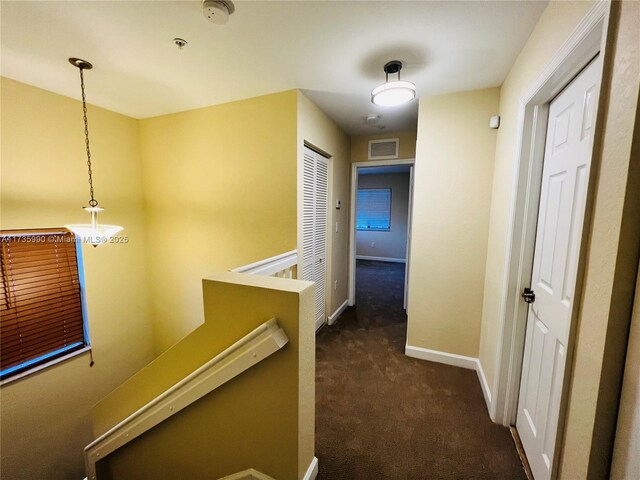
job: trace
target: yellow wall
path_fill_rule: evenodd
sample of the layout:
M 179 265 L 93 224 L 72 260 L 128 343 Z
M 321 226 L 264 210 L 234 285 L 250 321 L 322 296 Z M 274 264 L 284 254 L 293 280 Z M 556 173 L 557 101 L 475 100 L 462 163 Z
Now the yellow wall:
M 155 324 L 155 344 L 158 351 L 163 351 L 203 322 L 201 279 L 213 273 L 237 267 L 292 250 L 296 248 L 296 152 L 297 91 L 289 91 L 200 109 L 142 120 L 140 131 L 148 228 L 150 240 L 147 250 L 150 268 L 152 307 Z
M 1 477 L 5 479 L 28 478 L 67 479 L 84 477 L 82 450 L 92 439 L 89 417 L 90 407 L 153 357 L 152 330 L 148 306 L 145 254 L 148 239 L 144 224 L 140 161 L 138 121 L 89 105 L 89 114 L 96 197 L 106 209 L 99 220 L 123 225 L 125 229 L 121 234 L 129 237 L 129 243 L 83 248 L 89 327 L 95 362 L 94 367 L 89 367 L 89 356 L 85 354 L 1 387 Z M 88 200 L 81 103 L 77 101 L 7 79 L 1 78 L 1 227 L 5 229 L 57 227 L 70 223 L 86 223 L 89 215 L 81 209 Z
M 499 89 L 493 88 L 420 99 L 417 148 L 414 181 L 413 220 L 411 246 L 407 344 L 412 346 L 472 357 L 478 357 L 483 288 L 496 132 L 488 127 L 489 118 L 498 112 Z
M 591 2 L 551 2 L 545 10 L 527 42 L 510 71 L 500 90 L 500 108 L 501 124 L 497 134 L 495 163 L 493 180 L 489 234 L 482 315 L 482 326 L 480 346 L 480 360 L 490 388 L 494 386 L 497 354 L 500 330 L 499 326 L 505 264 L 508 253 L 506 248 L 511 201 L 513 172 L 516 158 L 517 118 L 520 99 L 554 54 L 560 47 L 591 6 Z
M 372 135 L 355 136 L 351 137 L 351 162 L 361 162 L 370 161 L 368 158 L 368 141 L 373 140 L 395 138 L 399 138 L 399 159 L 414 159 L 416 156 L 416 131 L 406 132 L 387 133 Z
M 218 478 L 250 468 L 254 468 L 279 480 L 294 480 L 302 478 L 314 455 L 315 377 L 314 286 L 308 282 L 259 276 L 225 273 L 203 281 L 205 322 L 180 342 L 172 347 L 98 404 L 93 412 L 96 435 L 101 434 L 195 370 L 211 358 L 274 316 L 289 339 L 288 344 L 267 358 L 143 435 L 144 441 L 132 441 L 97 464 L 108 473 L 104 478 L 125 479 L 150 479 Z
M 327 256 L 331 259 L 328 269 L 327 316 L 331 315 L 346 301 L 348 293 L 347 277 L 348 273 L 348 252 L 350 197 L 350 140 L 341 129 L 301 92 L 298 92 L 298 122 L 297 139 L 298 175 L 301 176 L 304 143 L 306 142 L 330 156 L 329 229 L 329 239 Z M 302 240 L 302 221 L 298 225 L 298 247 L 301 248 Z M 298 194 L 298 208 L 301 209 L 302 201 L 302 190 Z M 338 211 L 335 206 L 337 200 L 341 200 L 341 207 Z M 334 229 L 337 222 L 338 232 Z M 336 280 L 338 287 L 334 289 Z M 299 180 L 299 186 L 303 181 Z

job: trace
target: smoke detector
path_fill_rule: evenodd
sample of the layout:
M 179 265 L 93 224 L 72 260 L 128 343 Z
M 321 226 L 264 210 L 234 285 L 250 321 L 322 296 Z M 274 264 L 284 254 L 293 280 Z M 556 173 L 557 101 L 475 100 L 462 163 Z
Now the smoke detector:
M 380 120 L 380 116 L 375 114 L 370 114 L 365 117 L 365 123 L 372 126 L 377 124 Z
M 202 4 L 204 17 L 212 23 L 221 25 L 227 23 L 229 17 L 235 10 L 234 4 L 229 0 L 203 0 Z

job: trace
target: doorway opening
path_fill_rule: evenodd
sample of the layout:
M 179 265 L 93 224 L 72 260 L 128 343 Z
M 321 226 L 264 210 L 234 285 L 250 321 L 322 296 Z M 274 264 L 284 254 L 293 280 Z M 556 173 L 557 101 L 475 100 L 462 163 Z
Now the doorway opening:
M 408 289 L 412 199 L 413 195 L 413 159 L 353 163 L 352 168 L 352 197 L 351 220 L 349 284 L 349 305 L 353 306 L 356 302 L 356 285 L 359 274 L 358 269 L 378 270 L 377 275 L 381 278 L 387 273 L 392 276 L 397 276 L 399 272 L 403 278 L 402 289 L 402 307 L 406 309 Z

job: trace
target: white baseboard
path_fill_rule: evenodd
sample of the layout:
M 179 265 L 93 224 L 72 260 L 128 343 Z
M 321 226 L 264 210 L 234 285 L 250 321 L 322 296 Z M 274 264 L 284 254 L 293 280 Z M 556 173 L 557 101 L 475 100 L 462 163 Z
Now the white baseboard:
M 492 394 L 481 364 L 479 358 L 465 356 L 413 346 L 406 344 L 405 353 L 407 356 L 420 359 L 473 370 L 477 372 L 478 378 L 489 413 L 491 414 L 492 408 Z
M 316 477 L 318 473 L 318 461 L 317 457 L 314 456 L 302 480 L 315 480 Z
M 405 354 L 410 357 L 454 366 L 469 369 L 476 370 L 477 368 L 478 359 L 475 358 L 444 352 L 412 346 L 407 344 L 405 348 Z
M 335 312 L 328 317 L 328 325 L 331 325 L 330 326 L 334 324 L 338 318 L 348 306 L 348 300 L 345 300 L 336 310 Z
M 487 407 L 491 415 L 492 407 L 492 396 L 490 388 L 481 363 L 479 359 L 477 361 L 477 372 L 480 383 Z
M 382 257 L 370 256 L 356 255 L 356 259 L 359 260 L 363 260 L 378 261 L 396 263 L 406 263 L 406 259 L 404 258 L 398 258 Z

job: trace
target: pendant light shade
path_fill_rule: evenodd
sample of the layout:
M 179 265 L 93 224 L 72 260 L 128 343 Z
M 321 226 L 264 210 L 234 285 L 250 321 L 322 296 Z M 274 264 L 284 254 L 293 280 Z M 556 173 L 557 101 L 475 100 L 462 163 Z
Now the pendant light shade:
M 94 197 L 94 189 L 90 147 L 88 126 L 87 111 L 83 71 L 92 68 L 92 64 L 84 60 L 76 58 L 70 58 L 69 62 L 79 69 L 82 99 L 84 127 L 87 161 L 89 190 L 90 198 L 88 207 L 83 209 L 91 214 L 91 223 L 85 224 L 73 224 L 64 226 L 71 231 L 84 243 L 92 244 L 94 247 L 100 244 L 108 242 L 110 238 L 123 229 L 123 227 L 116 225 L 112 225 L 98 224 L 97 217 L 98 213 L 104 210 L 103 208 L 98 206 L 98 202 Z
M 371 100 L 374 104 L 386 107 L 390 107 L 402 105 L 409 102 L 415 98 L 416 94 L 416 86 L 411 82 L 400 80 L 400 72 L 402 65 L 401 61 L 393 60 L 384 65 L 384 70 L 386 75 L 386 79 L 385 83 L 375 88 L 371 94 Z M 389 81 L 389 74 L 397 74 L 399 79 L 393 81 Z
M 64 226 L 73 232 L 76 236 L 80 238 L 83 243 L 87 243 L 96 246 L 109 241 L 109 239 L 122 230 L 124 230 L 122 226 L 115 225 L 99 224 L 97 222 L 97 213 L 105 209 L 95 206 L 97 207 L 84 207 L 84 210 L 90 213 L 92 220 L 90 224 L 71 224 Z

